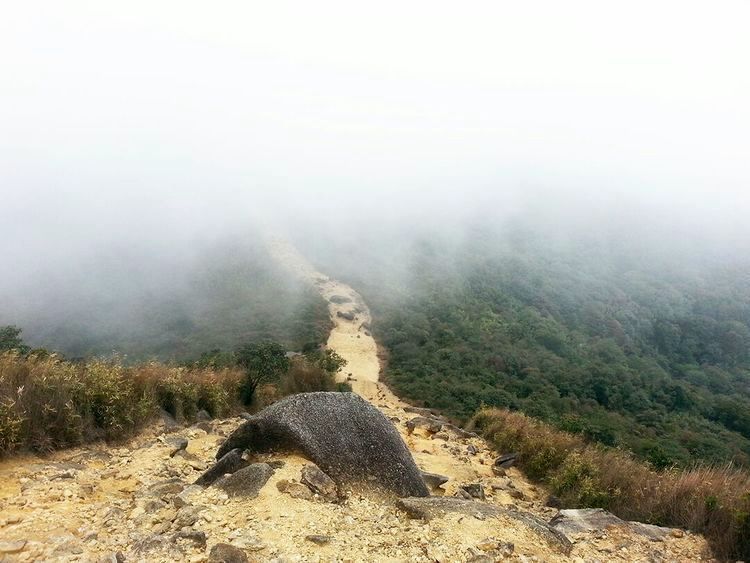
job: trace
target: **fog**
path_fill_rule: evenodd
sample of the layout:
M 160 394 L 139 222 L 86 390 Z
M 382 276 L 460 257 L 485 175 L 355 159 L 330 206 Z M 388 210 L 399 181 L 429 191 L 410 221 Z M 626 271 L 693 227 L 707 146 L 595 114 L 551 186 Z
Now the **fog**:
M 47 302 L 73 284 L 100 293 L 147 280 L 162 287 L 180 284 L 181 273 L 214 243 L 274 233 L 311 245 L 351 249 L 352 241 L 411 237 L 432 232 L 459 238 L 468 224 L 517 221 L 561 239 L 578 234 L 631 238 L 642 246 L 657 245 L 732 259 L 750 250 L 746 218 L 750 210 L 750 75 L 745 70 L 750 46 L 748 2 L 630 2 L 619 6 L 598 2 L 479 2 L 461 5 L 444 2 L 381 2 L 368 7 L 346 3 L 133 1 L 117 5 L 73 0 L 24 2 L 6 6 L 0 24 L 0 250 L 4 263 L 0 284 L 0 323 L 22 323 L 17 303 Z M 118 263 L 117 274 L 92 276 L 107 260 Z

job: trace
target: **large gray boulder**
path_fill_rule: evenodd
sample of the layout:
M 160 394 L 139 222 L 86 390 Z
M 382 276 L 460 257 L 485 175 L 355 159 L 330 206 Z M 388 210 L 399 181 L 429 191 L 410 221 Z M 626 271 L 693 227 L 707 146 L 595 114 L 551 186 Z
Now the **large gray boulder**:
M 240 448 L 255 453 L 274 451 L 290 451 L 300 453 L 315 463 L 339 485 L 358 485 L 362 488 L 392 494 L 401 497 L 425 497 L 429 494 L 410 453 L 394 426 L 380 411 L 354 393 L 316 392 L 290 396 L 268 407 L 245 422 L 229 436 L 217 453 L 218 460 L 233 449 Z

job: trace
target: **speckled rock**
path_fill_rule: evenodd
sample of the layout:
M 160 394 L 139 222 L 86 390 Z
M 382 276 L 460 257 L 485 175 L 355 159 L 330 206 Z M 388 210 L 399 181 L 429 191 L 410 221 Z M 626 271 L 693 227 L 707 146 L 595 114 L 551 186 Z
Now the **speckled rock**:
M 315 463 L 339 485 L 358 485 L 364 489 L 374 489 L 401 497 L 409 496 L 423 497 L 429 494 L 412 456 L 392 423 L 376 408 L 354 393 L 316 392 L 290 396 L 270 406 L 251 418 L 230 435 L 217 453 L 217 459 L 236 448 L 246 448 L 253 452 L 266 452 L 276 448 L 299 452 Z

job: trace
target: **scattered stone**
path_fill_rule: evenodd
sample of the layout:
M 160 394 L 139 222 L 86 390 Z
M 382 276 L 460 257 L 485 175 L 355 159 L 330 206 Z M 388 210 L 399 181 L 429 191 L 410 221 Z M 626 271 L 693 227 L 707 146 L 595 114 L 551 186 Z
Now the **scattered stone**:
M 429 417 L 440 418 L 438 413 L 432 409 L 420 407 L 408 406 L 403 409 L 407 413 L 417 414 L 425 417 Z
M 159 415 L 165 431 L 171 431 L 180 428 L 179 424 L 172 415 L 172 414 L 167 411 L 160 408 Z
M 508 469 L 514 465 L 518 455 L 517 453 L 509 453 L 511 454 L 506 454 L 499 457 L 495 460 L 494 465 L 499 468 L 504 469 Z
M 302 469 L 301 478 L 301 482 L 309 487 L 312 492 L 318 494 L 326 501 L 331 502 L 337 500 L 338 492 L 335 482 L 324 472 L 314 465 L 307 465 Z
M 197 547 L 202 548 L 206 547 L 207 540 L 205 532 L 197 530 L 181 530 L 174 535 L 173 539 L 175 540 L 182 539 L 190 541 L 194 543 Z
M 438 439 L 446 441 L 450 441 L 450 435 L 446 432 L 439 432 L 430 437 L 433 439 Z
M 210 433 L 213 431 L 213 427 L 211 422 L 206 421 L 202 421 L 195 424 L 195 428 L 200 429 L 206 432 L 206 433 Z
M 220 543 L 213 546 L 210 551 L 208 559 L 208 563 L 249 563 L 248 557 L 243 550 L 229 544 L 224 543 Z
M 224 452 L 217 462 L 195 481 L 196 485 L 207 487 L 226 474 L 231 474 L 248 465 L 248 463 L 243 457 L 241 449 L 236 448 Z
M 473 432 L 467 431 L 454 425 L 449 423 L 442 424 L 442 430 L 451 433 L 462 439 L 475 438 L 479 435 Z
M 477 448 L 472 444 L 469 444 L 467 447 L 467 453 L 470 455 L 476 455 L 478 452 Z
M 442 422 L 433 418 L 419 416 L 407 421 L 406 426 L 410 434 L 414 432 L 418 429 L 422 430 L 429 434 L 434 434 L 440 431 L 443 424 Z
M 367 489 L 374 489 L 399 496 L 425 496 L 429 494 L 410 453 L 394 426 L 378 409 L 354 393 L 330 392 L 316 392 L 292 395 L 273 404 L 254 416 L 232 433 L 218 451 L 219 458 L 236 448 L 246 447 L 255 453 L 281 449 L 302 453 L 333 479 L 337 485 L 359 484 Z
M 318 545 L 325 545 L 331 542 L 331 536 L 325 535 L 305 535 L 305 540 L 309 541 Z
M 287 494 L 293 498 L 308 500 L 314 500 L 314 493 L 306 486 L 300 483 L 292 482 L 285 480 L 279 480 L 276 485 L 278 490 L 283 493 Z
M 189 527 L 196 523 L 201 518 L 201 512 L 205 510 L 207 507 L 190 505 L 179 509 L 174 519 L 173 524 L 175 529 L 181 529 L 185 527 Z
M 285 461 L 281 460 L 273 460 L 271 461 L 265 462 L 275 470 L 282 469 L 285 465 Z
M 259 492 L 274 473 L 274 469 L 266 463 L 254 463 L 235 472 L 215 482 L 215 486 L 222 489 L 230 496 L 240 496 L 250 498 L 254 498 L 258 496 Z
M 503 468 L 493 464 L 491 468 L 492 471 L 495 476 L 501 477 L 505 477 L 507 474 L 505 470 Z
M 455 497 L 471 501 L 473 498 L 470 493 L 463 489 L 464 488 L 460 488 L 455 491 Z
M 149 487 L 149 492 L 154 495 L 159 497 L 167 495 L 172 495 L 180 493 L 185 487 L 184 483 L 178 478 L 172 478 L 167 480 L 158 482 Z
M 470 484 L 463 485 L 459 488 L 464 491 L 470 495 L 470 497 L 482 500 L 486 499 L 483 484 L 477 483 Z
M 346 312 L 338 311 L 337 313 L 337 317 L 342 318 L 348 321 L 353 321 L 357 318 L 353 312 Z
M 428 487 L 433 491 L 437 489 L 447 482 L 449 479 L 448 477 L 443 475 L 421 471 L 421 475 L 423 480 Z
M 212 421 L 212 416 L 204 409 L 200 409 L 196 414 L 196 420 L 199 422 Z
M 76 471 L 72 469 L 68 469 L 68 470 L 62 472 L 55 475 L 53 475 L 49 478 L 50 480 L 63 479 L 75 479 L 76 475 Z
M 178 509 L 191 504 L 197 499 L 204 490 L 200 485 L 190 485 L 174 497 L 172 500 L 174 507 Z
M 178 437 L 167 441 L 173 448 L 168 457 L 173 457 L 179 452 L 186 450 L 189 442 L 187 438 L 182 437 Z

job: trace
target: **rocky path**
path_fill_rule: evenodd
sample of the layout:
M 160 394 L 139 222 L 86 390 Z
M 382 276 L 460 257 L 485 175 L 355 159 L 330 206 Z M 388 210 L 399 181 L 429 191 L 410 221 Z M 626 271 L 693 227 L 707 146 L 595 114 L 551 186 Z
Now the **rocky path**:
M 167 419 L 122 447 L 93 446 L 60 452 L 47 458 L 17 458 L 0 463 L 0 561 L 272 561 L 283 562 L 310 561 L 579 561 L 697 561 L 706 557 L 706 544 L 699 535 L 627 524 L 603 513 L 562 514 L 544 505 L 548 495 L 527 481 L 515 468 L 502 469 L 493 464 L 499 455 L 478 437 L 466 433 L 429 412 L 416 409 L 397 399 L 379 380 L 377 346 L 369 331 L 370 313 L 360 296 L 351 288 L 316 271 L 292 246 L 278 241 L 272 244 L 272 253 L 293 272 L 312 282 L 329 302 L 334 328 L 327 343 L 349 362 L 340 377 L 393 421 L 433 489 L 434 496 L 444 497 L 447 508 L 417 500 L 411 503 L 362 496 L 356 491 L 342 491 L 344 500 L 335 500 L 306 484 L 302 474 L 311 463 L 295 455 L 265 456 L 252 460 L 269 462 L 274 469 L 269 480 L 249 485 L 242 496 L 231 496 L 221 488 L 191 485 L 212 462 L 217 448 L 243 419 L 205 420 L 187 429 Z M 545 523 L 554 518 L 572 544 L 560 541 Z

